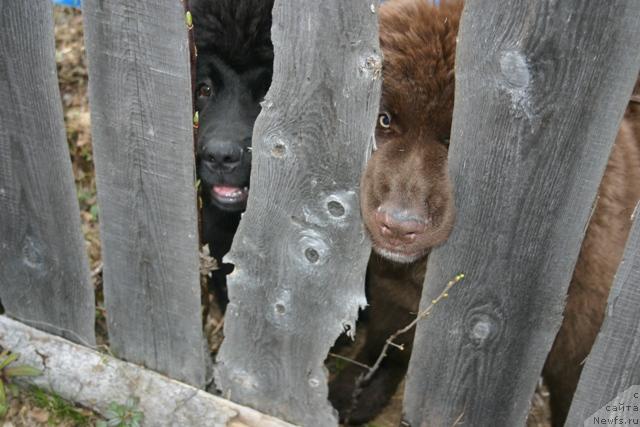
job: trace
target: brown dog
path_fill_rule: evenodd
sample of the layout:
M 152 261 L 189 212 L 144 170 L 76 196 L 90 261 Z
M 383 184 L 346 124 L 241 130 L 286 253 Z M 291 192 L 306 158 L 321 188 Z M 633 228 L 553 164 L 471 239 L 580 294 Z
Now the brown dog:
M 361 206 L 364 222 L 372 240 L 373 251 L 367 275 L 370 310 L 366 342 L 356 359 L 369 365 L 375 362 L 387 337 L 412 321 L 418 308 L 429 250 L 447 239 L 454 224 L 454 202 L 448 175 L 447 157 L 454 98 L 454 62 L 457 32 L 462 5 L 459 1 L 433 6 L 427 0 L 398 0 L 386 3 L 380 8 L 380 41 L 384 57 L 382 97 L 376 135 L 377 147 L 368 164 L 361 183 Z M 564 321 L 545 366 L 544 376 L 550 390 L 554 425 L 563 425 L 579 376 L 583 361 L 588 354 L 601 324 L 610 286 L 620 260 L 631 222 L 630 216 L 640 196 L 640 104 L 632 104 L 628 107 L 599 191 L 598 202 L 587 232 L 569 291 Z M 396 341 L 404 346 L 404 352 L 392 347 L 376 375 L 364 386 L 356 400 L 352 399 L 355 380 L 364 370 L 355 365 L 346 367 L 331 385 L 330 398 L 344 420 L 357 425 L 373 418 L 387 403 L 405 374 L 413 340 L 412 331 Z

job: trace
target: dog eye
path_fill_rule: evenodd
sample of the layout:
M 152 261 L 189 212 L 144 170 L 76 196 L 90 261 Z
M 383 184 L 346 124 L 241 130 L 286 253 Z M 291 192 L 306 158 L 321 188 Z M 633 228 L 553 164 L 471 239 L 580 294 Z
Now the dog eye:
M 378 122 L 379 126 L 385 129 L 386 129 L 390 128 L 391 120 L 391 118 L 389 114 L 385 112 L 379 114 L 378 118 Z
M 210 97 L 212 93 L 212 89 L 211 88 L 209 85 L 204 84 L 199 87 L 197 92 L 199 97 Z
M 448 147 L 450 143 L 450 138 L 448 137 L 444 138 L 441 141 L 444 145 Z

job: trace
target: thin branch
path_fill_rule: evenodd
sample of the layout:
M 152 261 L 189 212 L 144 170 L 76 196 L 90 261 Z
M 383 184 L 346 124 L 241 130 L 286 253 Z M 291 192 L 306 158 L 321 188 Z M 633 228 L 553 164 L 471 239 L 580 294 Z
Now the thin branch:
M 452 427 L 455 427 L 463 424 L 461 421 L 464 415 L 464 410 L 456 419 L 452 425 Z
M 447 298 L 450 289 L 464 278 L 464 274 L 459 274 L 447 283 L 447 284 L 441 293 L 433 300 L 427 308 L 420 312 L 418 314 L 415 319 L 403 328 L 398 330 L 387 339 L 383 348 L 375 363 L 369 369 L 368 373 L 363 377 L 362 382 L 366 383 L 370 380 L 377 370 L 385 357 L 386 357 L 389 346 L 392 345 L 403 350 L 403 347 L 393 342 L 399 336 L 409 331 L 421 320 L 429 316 L 434 307 L 443 299 Z
M 224 317 L 222 317 L 222 318 L 215 327 L 213 331 L 212 330 L 212 335 L 215 335 L 223 328 L 224 324 Z
M 357 361 L 351 358 L 334 353 L 330 352 L 329 351 L 328 355 L 335 358 L 346 361 L 350 363 L 368 370 L 372 369 L 371 368 L 370 366 L 363 363 Z
M 103 262 L 99 262 L 97 266 L 92 270 L 90 274 L 91 276 L 92 281 L 96 281 L 95 280 L 100 274 L 102 274 L 103 268 Z
M 366 383 L 368 383 L 379 368 L 387 353 L 389 346 L 393 346 L 403 351 L 404 347 L 393 342 L 399 336 L 409 331 L 421 320 L 429 316 L 436 305 L 442 300 L 448 297 L 448 293 L 451 288 L 465 277 L 464 273 L 460 273 L 447 283 L 443 290 L 436 298 L 432 300 L 428 307 L 418 313 L 415 319 L 407 325 L 394 333 L 387 339 L 378 357 L 375 362 L 371 367 L 367 367 L 368 372 L 360 376 L 356 379 L 355 386 L 352 395 L 352 403 L 349 413 L 346 418 L 345 424 L 348 423 L 351 411 L 355 408 L 359 397 Z

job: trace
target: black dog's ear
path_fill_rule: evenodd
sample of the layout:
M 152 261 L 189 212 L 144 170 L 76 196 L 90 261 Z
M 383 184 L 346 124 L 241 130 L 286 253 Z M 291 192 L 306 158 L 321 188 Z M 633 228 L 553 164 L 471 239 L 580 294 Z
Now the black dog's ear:
M 254 68 L 245 72 L 240 76 L 250 89 L 253 99 L 257 101 L 261 100 L 266 94 L 270 86 L 272 77 L 272 68 L 265 66 L 263 67 Z

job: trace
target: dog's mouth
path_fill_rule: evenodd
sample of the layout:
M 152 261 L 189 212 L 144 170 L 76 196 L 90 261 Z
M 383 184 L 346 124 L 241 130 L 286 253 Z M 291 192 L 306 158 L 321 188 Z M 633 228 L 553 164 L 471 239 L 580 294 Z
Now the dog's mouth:
M 398 263 L 405 264 L 409 264 L 419 260 L 426 256 L 435 245 L 442 242 L 438 239 L 440 233 L 438 226 L 434 224 L 433 218 L 429 217 L 424 219 L 424 227 L 421 231 L 416 231 L 412 237 L 399 237 L 395 235 L 386 235 L 380 229 L 379 224 L 373 223 L 370 227 L 367 223 L 366 229 L 371 239 L 372 247 L 373 251 L 385 259 Z
M 404 248 L 383 246 L 373 243 L 373 250 L 382 257 L 395 262 L 405 264 L 413 263 L 414 262 L 426 255 L 430 251 L 426 249 L 414 251 L 407 250 Z
M 223 185 L 213 185 L 211 189 L 211 195 L 214 200 L 219 204 L 225 206 L 229 206 L 241 204 L 245 203 L 248 197 L 248 187 L 239 187 Z

